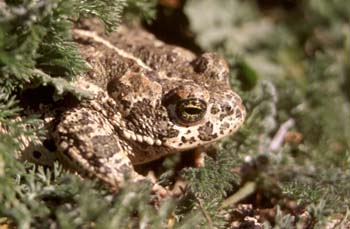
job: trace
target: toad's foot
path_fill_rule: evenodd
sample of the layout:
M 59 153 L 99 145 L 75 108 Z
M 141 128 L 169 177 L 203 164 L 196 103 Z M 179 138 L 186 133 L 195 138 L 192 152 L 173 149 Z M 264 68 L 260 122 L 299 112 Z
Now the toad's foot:
M 54 137 L 59 150 L 59 158 L 63 164 L 67 166 L 70 170 L 77 171 L 85 176 L 96 177 L 109 185 L 114 189 L 119 189 L 125 182 L 126 178 L 136 181 L 140 181 L 146 178 L 135 172 L 129 157 L 132 152 L 130 147 L 123 140 L 119 138 L 109 116 L 108 120 L 103 113 L 89 107 L 89 101 L 83 105 L 79 106 L 64 113 L 54 133 Z

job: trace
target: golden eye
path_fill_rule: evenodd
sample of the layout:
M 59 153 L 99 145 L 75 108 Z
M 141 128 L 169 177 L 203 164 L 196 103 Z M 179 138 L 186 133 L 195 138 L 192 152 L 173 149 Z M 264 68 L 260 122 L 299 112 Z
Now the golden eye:
M 203 101 L 199 99 L 193 98 L 181 100 L 177 103 L 176 108 L 176 114 L 179 119 L 184 122 L 190 123 L 199 121 L 200 120 L 204 117 L 206 110 L 206 103 Z

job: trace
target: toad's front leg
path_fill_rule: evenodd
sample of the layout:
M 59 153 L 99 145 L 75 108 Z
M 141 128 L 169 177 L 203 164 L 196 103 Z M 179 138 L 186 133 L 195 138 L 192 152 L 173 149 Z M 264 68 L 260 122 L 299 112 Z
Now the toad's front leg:
M 123 184 L 126 177 L 130 178 L 134 181 L 140 181 L 146 179 L 134 171 L 134 169 L 128 156 L 132 153 L 132 149 L 123 139 L 119 138 L 116 128 L 111 122 L 111 118 L 106 116 L 103 112 L 91 108 L 96 106 L 93 101 L 86 101 L 83 104 L 63 113 L 59 122 L 54 131 L 54 138 L 57 145 L 61 162 L 71 170 L 77 171 L 84 176 L 97 177 L 105 183 L 109 184 L 113 189 L 118 190 Z

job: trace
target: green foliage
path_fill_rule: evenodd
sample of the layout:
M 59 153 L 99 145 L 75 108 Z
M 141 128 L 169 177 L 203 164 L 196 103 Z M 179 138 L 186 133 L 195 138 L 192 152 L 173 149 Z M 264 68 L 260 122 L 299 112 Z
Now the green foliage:
M 286 228 L 293 228 L 295 219 L 293 218 L 295 217 L 289 214 L 283 214 L 282 210 L 281 212 L 279 205 L 277 208 L 276 218 L 275 220 L 277 225 L 273 228 L 279 229 Z
M 321 206 L 317 204 L 326 201 L 315 216 L 321 222 L 327 222 L 325 217 L 340 212 L 345 212 L 348 205 L 349 187 L 339 180 L 348 180 L 349 168 L 350 128 L 349 81 L 350 77 L 349 62 L 349 5 L 339 1 L 303 1 L 295 2 L 295 7 L 285 12 L 278 6 L 269 11 L 269 17 L 264 17 L 264 12 L 251 2 L 225 1 L 214 2 L 208 1 L 190 1 L 186 11 L 189 15 L 192 28 L 197 33 L 197 40 L 205 49 L 218 50 L 222 52 L 236 69 L 232 69 L 240 83 L 233 81 L 235 87 L 252 82 L 252 71 L 241 70 L 239 63 L 243 63 L 255 72 L 260 80 L 269 80 L 268 85 L 275 89 L 262 92 L 253 96 L 259 88 L 259 83 L 247 95 L 243 92 L 243 99 L 248 110 L 248 117 L 242 130 L 235 136 L 237 141 L 251 142 L 245 152 L 249 155 L 259 155 L 256 153 L 268 153 L 270 163 L 267 177 L 273 178 L 282 189 L 283 193 L 311 206 Z M 298 145 L 292 142 L 284 145 L 276 152 L 269 152 L 269 144 L 280 125 L 291 118 L 296 122 L 292 131 L 301 134 L 303 140 Z M 203 9 L 206 9 L 207 18 L 202 19 Z M 247 139 L 239 137 L 246 132 Z M 282 217 L 280 222 L 283 229 L 284 221 Z M 276 99 L 270 100 L 262 95 Z
M 81 178 L 63 171 L 60 165 L 56 164 L 53 169 L 45 169 L 40 166 L 26 165 L 26 171 L 21 172 L 17 171 L 17 178 L 15 183 L 11 186 L 0 186 L 0 199 L 2 204 L 0 206 L 0 216 L 9 218 L 20 228 L 58 227 L 63 228 L 89 227 L 93 224 L 98 228 L 116 228 L 139 227 L 150 224 L 155 228 L 165 227 L 167 221 L 166 220 L 174 210 L 175 203 L 171 199 L 166 200 L 160 205 L 158 210 L 154 209 L 149 203 L 151 199 L 149 186 L 141 186 L 133 184 L 129 184 L 127 189 L 116 195 L 100 185 L 92 181 L 86 180 L 82 180 Z M 8 178 L 15 175 L 9 173 Z
M 205 168 L 197 168 L 199 169 L 188 168 L 183 170 L 183 175 L 189 182 L 189 190 L 193 193 L 198 197 L 206 201 L 211 200 L 215 198 L 221 199 L 228 194 L 226 192 L 232 191 L 233 185 L 238 186 L 240 179 L 238 175 L 232 172 L 234 168 L 239 168 L 242 161 L 240 156 L 232 149 L 234 148 L 230 148 L 221 151 L 217 156 L 216 160 L 207 156 L 206 160 L 206 164 Z M 222 182 L 217 182 L 215 181 L 222 179 Z
M 29 139 L 33 137 L 37 134 L 42 134 L 42 131 L 37 131 L 32 128 L 27 128 L 30 126 L 34 127 L 38 124 L 38 120 L 31 117 L 23 118 L 19 118 L 18 115 L 21 110 L 18 106 L 18 104 L 14 97 L 4 93 L 1 89 L 0 92 L 0 152 L 3 153 L 1 159 L 8 165 L 15 166 L 19 166 L 14 159 L 15 152 L 19 149 L 23 142 L 23 137 L 29 138 Z
M 127 4 L 126 8 L 124 12 L 125 21 L 138 20 L 142 19 L 148 23 L 152 23 L 151 22 L 156 16 L 156 11 L 155 7 L 157 2 L 156 0 L 127 0 Z
M 15 86 L 22 86 L 32 80 L 33 76 L 42 75 L 37 72 L 41 71 L 52 77 L 58 76 L 67 79 L 71 79 L 86 69 L 85 62 L 79 55 L 71 38 L 70 30 L 73 26 L 73 22 L 77 20 L 81 17 L 92 16 L 97 16 L 104 22 L 107 31 L 111 31 L 116 28 L 120 19 L 122 10 L 125 6 L 125 1 L 121 0 L 115 1 L 69 1 L 65 0 L 61 1 L 56 0 L 38 1 L 27 0 L 23 1 L 10 4 L 2 3 L 0 14 L 0 65 L 1 69 L 0 74 L 0 83 L 8 90 L 13 90 Z M 45 77 L 38 77 L 35 83 L 40 84 L 50 83 L 54 85 L 58 88 L 62 87 L 61 84 L 66 84 L 64 79 L 58 81 L 45 79 Z
M 125 0 L 119 0 L 115 1 L 107 0 L 102 0 L 98 1 L 94 0 L 85 0 L 81 1 L 75 1 L 73 10 L 75 9 L 79 12 L 79 16 L 95 16 L 99 18 L 104 24 L 107 32 L 111 32 L 111 31 L 115 30 L 120 22 L 123 9 L 127 5 Z

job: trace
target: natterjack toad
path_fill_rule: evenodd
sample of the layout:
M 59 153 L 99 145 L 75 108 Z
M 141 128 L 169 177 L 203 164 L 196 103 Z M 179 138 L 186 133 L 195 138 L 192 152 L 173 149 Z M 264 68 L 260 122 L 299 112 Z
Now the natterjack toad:
M 74 84 L 93 93 L 93 98 L 72 102 L 67 105 L 61 101 L 59 111 L 53 111 L 48 117 L 46 122 L 50 133 L 48 139 L 28 148 L 24 157 L 40 162 L 41 158 L 47 158 L 44 151 L 55 151 L 60 161 L 71 169 L 85 175 L 96 177 L 115 188 L 122 186 L 125 175 L 136 180 L 145 179 L 134 171 L 133 166 L 155 160 L 168 154 L 192 149 L 212 143 L 235 132 L 245 120 L 245 110 L 239 96 L 231 90 L 228 80 L 229 69 L 224 59 L 214 53 L 207 53 L 197 56 L 185 49 L 163 43 L 147 32 L 141 29 L 121 26 L 118 31 L 107 36 L 103 34 L 102 27 L 88 20 L 81 26 L 73 31 L 74 38 L 82 55 L 89 65 L 90 69 L 86 74 L 78 77 Z M 29 151 L 34 155 L 28 157 Z

